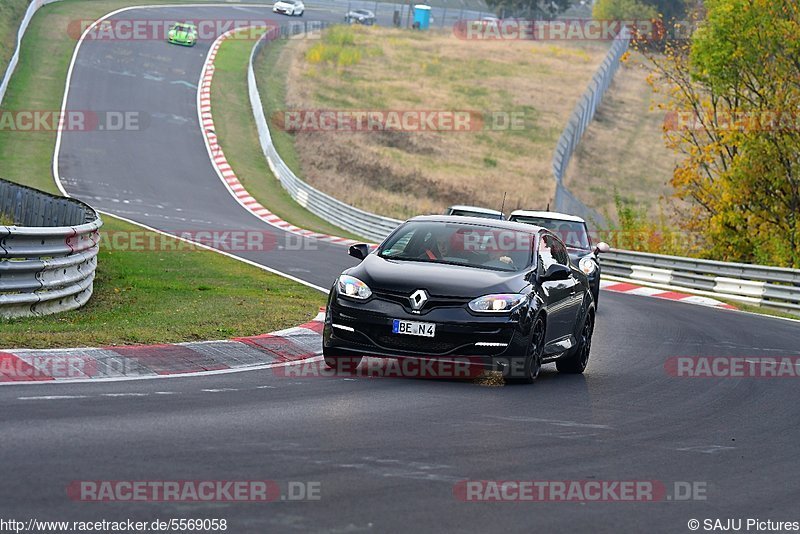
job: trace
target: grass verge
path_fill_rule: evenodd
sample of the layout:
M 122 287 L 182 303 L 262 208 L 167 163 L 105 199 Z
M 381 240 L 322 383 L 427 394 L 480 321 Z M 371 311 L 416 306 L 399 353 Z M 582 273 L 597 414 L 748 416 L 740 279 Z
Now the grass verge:
M 5 73 L 9 61 L 14 52 L 16 45 L 16 37 L 20 23 L 31 0 L 2 0 L 0 3 L 0 76 Z
M 249 99 L 247 84 L 243 76 L 247 71 L 248 61 L 254 42 L 248 39 L 228 39 L 222 45 L 215 60 L 215 71 L 212 86 L 212 101 L 216 133 L 227 159 L 240 181 L 250 194 L 279 217 L 299 227 L 315 231 L 360 240 L 364 240 L 316 216 L 295 202 L 270 170 L 261 149 Z M 272 130 L 271 134 L 279 152 L 292 169 L 296 162 L 296 155 L 291 144 L 287 144 L 280 134 L 285 133 Z M 263 55 L 270 59 L 278 55 L 285 41 L 277 41 L 267 45 Z M 272 94 L 271 88 L 280 83 L 274 75 L 258 81 L 272 85 L 268 94 Z
M 257 334 L 298 324 L 310 319 L 325 300 L 320 292 L 212 252 L 181 250 L 170 252 L 142 250 L 111 250 L 101 247 L 94 296 L 83 309 L 61 315 L 0 321 L 0 347 L 46 347 L 191 341 Z M 34 18 L 23 42 L 20 65 L 10 83 L 4 110 L 60 109 L 67 69 L 75 44 L 66 29 L 71 20 L 95 18 L 131 3 L 128 1 L 66 1 L 42 7 Z M 0 160 L 5 178 L 56 193 L 58 192 L 50 174 L 55 134 L 48 132 L 5 132 L 0 132 Z M 106 216 L 103 231 L 139 231 L 137 227 Z
M 787 319 L 791 319 L 796 321 L 800 321 L 800 315 L 782 311 L 776 309 L 749 304 L 734 300 L 721 298 L 716 298 L 719 300 L 733 306 L 742 311 L 748 312 L 761 315 Z
M 0 347 L 19 347 L 39 348 L 90 345 L 157 343 L 218 339 L 259 334 L 298 325 L 311 319 L 324 303 L 324 295 L 318 291 L 210 251 L 193 249 L 183 242 L 166 238 L 164 248 L 176 251 L 116 250 L 101 246 L 94 294 L 86 306 L 76 311 L 58 315 L 0 321 Z M 138 227 L 106 216 L 103 232 L 142 232 Z M 153 236 L 151 232 L 143 232 L 143 242 L 147 243 Z M 156 235 L 156 243 L 162 238 Z

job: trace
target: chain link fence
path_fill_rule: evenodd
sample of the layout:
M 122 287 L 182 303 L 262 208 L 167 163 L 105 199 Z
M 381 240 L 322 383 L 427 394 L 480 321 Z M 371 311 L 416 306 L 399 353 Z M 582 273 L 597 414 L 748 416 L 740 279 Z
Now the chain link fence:
M 556 146 L 552 164 L 553 175 L 556 182 L 556 188 L 553 206 L 554 211 L 567 213 L 581 217 L 595 227 L 606 227 L 605 218 L 595 210 L 587 206 L 574 195 L 564 184 L 564 178 L 570 162 L 586 130 L 593 119 L 597 110 L 613 80 L 619 68 L 622 56 L 628 51 L 631 36 L 627 27 L 623 29 L 613 43 L 608 53 L 573 112 Z

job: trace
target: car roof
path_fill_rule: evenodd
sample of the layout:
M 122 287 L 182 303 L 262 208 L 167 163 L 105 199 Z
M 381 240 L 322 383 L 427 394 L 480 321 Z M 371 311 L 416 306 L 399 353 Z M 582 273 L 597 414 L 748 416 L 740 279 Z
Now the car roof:
M 509 216 L 509 218 L 514 216 L 533 217 L 557 220 L 585 223 L 584 219 L 580 217 L 572 215 L 557 212 L 545 211 L 521 210 L 514 210 Z
M 496 215 L 504 215 L 500 211 L 492 209 L 475 206 L 463 205 L 454 205 L 447 208 L 450 210 L 456 210 L 471 211 L 481 213 Z
M 521 223 L 504 220 L 498 220 L 479 217 L 474 217 L 450 215 L 423 215 L 411 218 L 406 222 L 436 222 L 465 224 L 517 231 L 531 234 L 540 233 L 552 233 L 548 230 L 538 226 L 525 223 Z

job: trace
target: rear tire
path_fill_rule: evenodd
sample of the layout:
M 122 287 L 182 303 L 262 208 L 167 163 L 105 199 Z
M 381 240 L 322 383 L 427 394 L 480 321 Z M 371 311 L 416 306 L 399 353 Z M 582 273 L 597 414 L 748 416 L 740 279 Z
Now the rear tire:
M 594 323 L 594 311 L 590 310 L 587 314 L 582 327 L 580 337 L 577 346 L 567 355 L 560 358 L 556 361 L 557 370 L 561 373 L 570 374 L 580 374 L 584 372 L 587 366 L 590 354 Z

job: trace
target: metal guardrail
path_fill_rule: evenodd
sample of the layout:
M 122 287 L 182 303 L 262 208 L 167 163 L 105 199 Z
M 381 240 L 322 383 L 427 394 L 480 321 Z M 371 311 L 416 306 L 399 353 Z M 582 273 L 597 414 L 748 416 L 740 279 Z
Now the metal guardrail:
M 257 127 L 259 140 L 262 150 L 273 173 L 297 203 L 332 224 L 363 237 L 379 242 L 400 224 L 400 220 L 381 216 L 356 208 L 334 198 L 314 188 L 297 177 L 285 163 L 275 149 L 269 130 L 257 84 L 254 68 L 255 57 L 269 40 L 275 37 L 274 33 L 267 32 L 254 46 L 249 59 L 247 79 L 250 101 Z M 307 31 L 307 25 L 294 25 L 281 28 L 282 34 L 292 34 L 297 27 L 297 33 Z
M 614 250 L 602 255 L 603 274 L 615 276 L 649 284 L 690 289 L 703 294 L 711 294 L 724 298 L 800 314 L 800 269 L 783 268 L 688 258 L 618 250 Z
M 264 36 L 253 46 L 248 67 L 248 86 L 250 101 L 258 131 L 260 144 L 271 170 L 295 200 L 305 208 L 336 226 L 374 240 L 381 240 L 402 221 L 370 213 L 350 206 L 310 186 L 297 177 L 284 162 L 273 145 L 254 73 L 254 62 L 263 47 L 276 34 L 272 33 Z M 603 226 L 606 222 L 601 215 L 585 205 L 564 186 L 563 177 L 570 159 L 619 67 L 621 57 L 627 51 L 629 43 L 629 31 L 625 27 L 612 46 L 574 112 L 557 145 L 553 161 L 553 169 L 556 185 L 554 210 L 578 215 L 598 226 Z M 292 26 L 282 26 L 281 36 L 308 30 L 306 25 L 296 24 L 297 31 L 291 30 Z M 339 5 L 342 0 L 326 0 L 332 5 Z M 357 4 L 367 6 L 371 2 L 365 1 Z M 320 29 L 328 25 L 322 24 Z
M 51 195 L 31 188 L 0 179 L 0 213 L 14 220 L 13 226 L 0 226 L 0 317 L 6 318 L 49 314 L 78 308 L 87 302 L 92 294 L 100 240 L 98 230 L 103 222 L 92 208 L 78 200 Z
M 800 314 L 800 270 L 687 258 L 618 250 L 602 254 L 603 274 L 670 289 L 685 288 L 702 295 L 710 295 Z M 248 69 L 248 84 L 250 99 L 262 148 L 272 171 L 297 202 L 310 211 L 337 226 L 377 241 L 381 240 L 401 222 L 357 209 L 318 191 L 302 181 L 286 166 L 272 143 L 254 73 L 254 59 L 268 40 L 262 37 L 252 49 Z M 563 185 L 562 180 L 568 161 L 594 114 L 618 67 L 621 56 L 628 48 L 629 40 L 623 37 L 617 39 L 572 116 L 559 144 L 553 166 L 557 184 L 556 210 L 579 215 L 598 224 L 603 220 L 598 214 L 584 205 Z M 283 34 L 292 32 L 283 27 Z
M 619 67 L 622 56 L 628 50 L 631 35 L 625 26 L 614 42 L 600 67 L 593 77 L 585 93 L 583 94 L 557 144 L 553 159 L 552 167 L 556 185 L 554 204 L 555 211 L 573 214 L 581 217 L 599 227 L 605 226 L 605 219 L 601 214 L 584 204 L 568 190 L 563 181 L 569 163 L 579 143 L 595 114 Z

